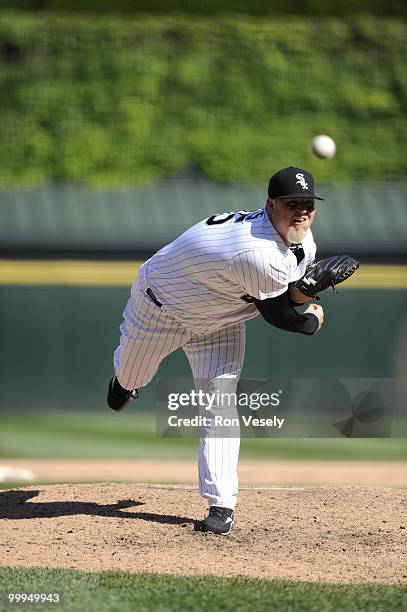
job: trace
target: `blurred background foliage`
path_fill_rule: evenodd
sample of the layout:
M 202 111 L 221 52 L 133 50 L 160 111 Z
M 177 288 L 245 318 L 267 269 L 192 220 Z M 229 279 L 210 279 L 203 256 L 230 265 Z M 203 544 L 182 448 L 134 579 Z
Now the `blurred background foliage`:
M 405 150 L 407 119 L 407 25 L 404 19 L 374 15 L 375 3 L 370 14 L 339 17 L 275 16 L 271 19 L 237 14 L 209 16 L 185 14 L 171 15 L 171 1 L 166 15 L 104 15 L 41 11 L 37 12 L 3 11 L 0 17 L 0 131 L 3 137 L 0 152 L 0 185 L 31 185 L 58 182 L 77 182 L 101 187 L 146 184 L 168 177 L 185 176 L 230 183 L 263 184 L 271 169 L 291 164 L 307 167 L 322 183 L 341 184 L 357 180 L 383 181 L 404 179 L 407 169 Z M 338 155 L 325 165 L 311 156 L 310 141 L 316 133 L 328 133 L 337 141 Z M 16 7 L 60 9 L 76 3 L 45 1 L 41 2 L 14 2 Z M 116 3 L 106 2 L 104 9 L 113 8 Z M 91 9 L 94 4 L 90 0 L 82 6 Z M 118 3 L 124 9 L 132 3 Z

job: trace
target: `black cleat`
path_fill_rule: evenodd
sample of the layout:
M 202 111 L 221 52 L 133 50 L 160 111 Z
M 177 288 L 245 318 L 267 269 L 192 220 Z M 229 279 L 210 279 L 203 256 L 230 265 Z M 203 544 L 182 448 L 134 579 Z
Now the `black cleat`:
M 138 399 L 138 393 L 137 389 L 131 390 L 127 390 L 122 387 L 115 376 L 113 376 L 109 383 L 107 398 L 107 403 L 109 407 L 112 411 L 118 412 L 124 409 L 127 404 L 131 401 Z
M 226 535 L 230 532 L 234 523 L 233 519 L 234 513 L 232 509 L 216 506 L 212 506 L 209 511 L 209 515 L 205 519 L 200 526 L 200 531 L 210 531 L 217 534 Z

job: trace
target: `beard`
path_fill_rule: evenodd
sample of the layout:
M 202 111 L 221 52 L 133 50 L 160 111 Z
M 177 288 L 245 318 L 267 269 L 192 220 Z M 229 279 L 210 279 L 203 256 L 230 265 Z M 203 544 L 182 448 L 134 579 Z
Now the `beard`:
M 287 240 L 294 244 L 299 244 L 303 241 L 307 234 L 308 230 L 308 229 L 301 228 L 295 229 L 296 228 L 290 226 L 287 232 Z

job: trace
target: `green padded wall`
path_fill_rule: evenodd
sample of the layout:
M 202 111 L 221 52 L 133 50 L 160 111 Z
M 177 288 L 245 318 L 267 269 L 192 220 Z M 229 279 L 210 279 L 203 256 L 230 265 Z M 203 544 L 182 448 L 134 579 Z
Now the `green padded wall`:
M 1 339 L 0 360 L 2 364 L 0 406 L 2 410 L 32 409 L 105 410 L 105 395 L 107 382 L 112 372 L 112 353 L 118 340 L 121 315 L 128 296 L 128 288 L 98 288 L 22 286 L 0 286 Z M 394 374 L 393 363 L 394 348 L 402 323 L 406 323 L 407 300 L 405 291 L 387 290 L 342 290 L 339 296 L 327 291 L 321 301 L 326 311 L 326 325 L 314 338 L 280 331 L 268 325 L 259 317 L 247 324 L 247 348 L 243 376 L 265 378 L 273 376 L 310 377 L 389 377 Z M 164 361 L 159 371 L 159 377 L 181 377 L 189 375 L 189 366 L 181 350 Z M 142 393 L 140 406 L 148 407 L 154 399 L 154 389 L 152 384 L 149 390 Z

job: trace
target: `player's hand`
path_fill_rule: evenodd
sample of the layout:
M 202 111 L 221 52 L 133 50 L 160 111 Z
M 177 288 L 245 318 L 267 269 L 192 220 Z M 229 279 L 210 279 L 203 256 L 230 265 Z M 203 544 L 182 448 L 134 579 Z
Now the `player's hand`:
M 324 314 L 322 306 L 312 303 L 307 308 L 304 312 L 304 314 L 312 314 L 316 316 L 318 318 L 319 324 L 317 331 L 320 329 L 324 322 Z

